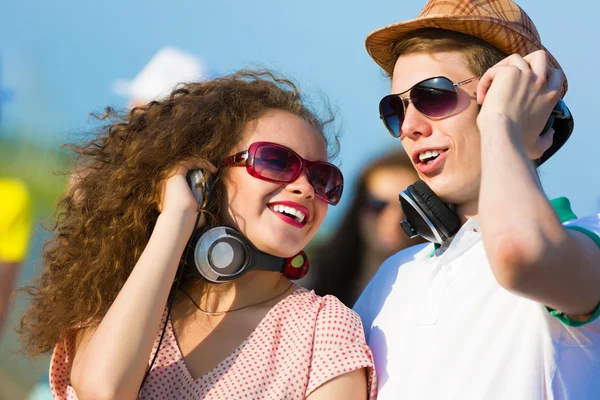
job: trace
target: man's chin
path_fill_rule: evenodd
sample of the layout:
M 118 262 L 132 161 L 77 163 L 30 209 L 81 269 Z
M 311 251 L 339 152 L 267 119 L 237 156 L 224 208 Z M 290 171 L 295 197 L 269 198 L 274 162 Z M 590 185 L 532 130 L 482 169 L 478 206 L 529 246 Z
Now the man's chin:
M 464 201 L 464 190 L 456 185 L 452 181 L 444 179 L 439 179 L 442 177 L 438 177 L 438 179 L 427 180 L 425 182 L 441 201 L 447 204 L 457 204 Z
M 476 191 L 464 186 L 456 187 L 444 186 L 439 187 L 431 187 L 432 190 L 441 201 L 446 204 L 450 204 L 458 206 L 471 203 L 474 201 L 477 201 L 478 190 Z
M 456 192 L 456 189 L 453 190 L 452 183 L 449 179 L 445 179 L 445 177 L 439 176 L 434 177 L 421 178 L 435 194 L 440 198 L 446 198 Z

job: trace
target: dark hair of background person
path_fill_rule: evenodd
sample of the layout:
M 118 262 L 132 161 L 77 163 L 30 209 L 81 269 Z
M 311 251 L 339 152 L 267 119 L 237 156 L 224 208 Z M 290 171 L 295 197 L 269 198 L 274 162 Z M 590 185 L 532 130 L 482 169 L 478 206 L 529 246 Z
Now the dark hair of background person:
M 353 305 L 364 288 L 364 282 L 371 278 L 375 271 L 366 271 L 367 241 L 364 236 L 368 234 L 362 226 L 362 216 L 368 204 L 368 180 L 379 170 L 400 170 L 405 173 L 409 173 L 414 179 L 407 182 L 405 187 L 399 187 L 397 194 L 419 178 L 409 158 L 401 147 L 376 159 L 366 166 L 361 173 L 352 194 L 352 202 L 335 230 L 326 241 L 316 246 L 311 252 L 311 266 L 312 272 L 307 285 L 314 289 L 318 295 L 333 294 L 349 307 Z M 402 245 L 390 252 L 381 261 L 403 248 L 423 242 L 419 239 L 410 239 L 404 236 L 404 232 L 399 232 L 402 236 Z M 395 199 L 398 203 L 392 205 L 400 208 L 399 201 L 395 194 Z M 400 219 L 398 219 L 398 230 L 400 230 Z

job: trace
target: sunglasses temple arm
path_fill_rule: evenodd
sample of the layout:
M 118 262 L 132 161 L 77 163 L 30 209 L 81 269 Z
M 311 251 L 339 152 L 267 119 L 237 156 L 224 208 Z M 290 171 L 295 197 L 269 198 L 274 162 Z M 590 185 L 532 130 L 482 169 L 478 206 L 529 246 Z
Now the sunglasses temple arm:
M 459 86 L 463 86 L 461 85 L 467 84 L 471 82 L 476 79 L 478 79 L 482 76 L 474 76 L 474 77 L 458 82 L 453 84 L 453 85 L 458 87 Z
M 248 151 L 246 150 L 247 151 L 243 151 L 231 156 L 224 159 L 222 165 L 224 166 L 228 166 L 245 164 L 245 163 L 248 158 Z

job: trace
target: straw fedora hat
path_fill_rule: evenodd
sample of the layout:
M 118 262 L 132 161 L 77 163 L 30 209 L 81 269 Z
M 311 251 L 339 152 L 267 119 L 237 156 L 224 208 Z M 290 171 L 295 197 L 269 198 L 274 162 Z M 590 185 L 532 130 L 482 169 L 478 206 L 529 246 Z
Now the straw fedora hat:
M 366 48 L 371 57 L 391 76 L 390 66 L 394 63 L 392 52 L 393 45 L 409 33 L 422 28 L 436 28 L 460 32 L 480 39 L 494 46 L 507 55 L 516 53 L 523 56 L 537 50 L 547 50 L 550 66 L 563 70 L 561 66 L 551 53 L 542 45 L 540 36 L 533 22 L 525 12 L 511 0 L 429 0 L 417 18 L 410 20 L 385 26 L 370 33 L 366 39 Z M 565 78 L 563 97 L 567 90 L 567 83 Z

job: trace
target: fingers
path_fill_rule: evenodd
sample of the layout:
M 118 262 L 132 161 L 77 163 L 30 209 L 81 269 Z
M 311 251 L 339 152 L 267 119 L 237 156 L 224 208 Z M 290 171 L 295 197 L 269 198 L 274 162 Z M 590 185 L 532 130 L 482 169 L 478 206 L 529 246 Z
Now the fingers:
M 524 72 L 530 71 L 530 67 L 528 63 L 524 58 L 517 54 L 513 54 L 499 62 L 491 68 L 486 71 L 479 81 L 477 88 L 477 100 L 478 104 L 482 104 L 488 91 L 491 86 L 494 79 L 501 73 L 508 73 L 510 70 L 514 74 L 515 67 Z
M 186 174 L 188 170 L 195 169 L 206 169 L 210 170 L 211 173 L 216 173 L 219 169 L 213 165 L 210 161 L 206 160 L 199 160 L 195 159 L 193 160 L 187 160 L 182 162 L 181 165 L 186 169 L 185 172 Z
M 548 75 L 548 79 L 547 88 L 551 91 L 556 92 L 557 96 L 557 101 L 560 96 L 562 92 L 565 80 L 565 76 L 562 70 L 553 68 L 549 68 Z
M 550 63 L 548 54 L 545 50 L 540 50 L 523 57 L 529 63 L 534 74 L 537 87 L 545 93 L 545 97 L 554 104 L 559 99 L 562 92 L 564 83 L 566 78 L 562 70 L 556 68 L 550 67 Z
M 217 172 L 218 168 L 213 165 L 212 163 L 207 160 L 192 159 L 188 159 L 180 162 L 168 170 L 167 177 L 172 177 L 176 175 L 180 175 L 185 176 L 188 171 L 195 169 L 207 169 L 213 174 Z
M 543 50 L 538 50 L 523 57 L 524 62 L 528 63 L 529 67 L 536 77 L 537 79 L 541 79 L 545 83 L 547 79 L 548 71 L 549 66 L 547 53 Z
M 536 146 L 537 154 L 529 157 L 532 159 L 538 159 L 550 148 L 553 143 L 554 134 L 555 132 L 554 128 L 551 128 L 549 131 L 542 135 L 538 136 Z
M 565 76 L 562 70 L 550 67 L 548 55 L 545 50 L 539 50 L 525 56 L 524 60 L 528 62 L 540 85 L 542 87 L 554 94 L 557 101 L 562 92 L 565 79 Z
M 480 79 L 477 86 L 476 100 L 478 104 L 482 104 L 489 89 L 493 80 L 498 72 L 498 69 L 494 68 L 490 68 L 492 69 L 488 69 Z
M 197 169 L 208 171 L 214 174 L 219 170 L 212 163 L 207 160 L 195 159 L 187 159 L 180 162 L 165 171 L 161 178 L 162 180 L 158 188 L 157 205 L 159 212 L 162 212 L 164 207 L 165 199 L 168 190 L 173 191 L 173 190 L 178 191 L 182 194 L 182 188 L 181 183 L 184 183 L 190 195 L 194 200 L 195 207 L 198 207 L 197 202 L 187 182 L 186 175 L 190 170 Z
M 514 74 L 514 66 L 523 73 L 532 73 L 535 80 L 539 83 L 540 87 L 545 86 L 552 79 L 556 79 L 551 83 L 554 85 L 559 84 L 559 90 L 562 90 L 562 83 L 560 76 L 554 76 L 557 71 L 564 81 L 564 74 L 559 70 L 549 67 L 549 62 L 547 53 L 543 50 L 539 50 L 522 57 L 516 53 L 499 62 L 491 68 L 480 78 L 477 90 L 477 103 L 482 104 L 487 93 L 494 79 L 503 71 L 507 71 L 512 70 Z M 553 86 L 548 85 L 548 90 L 555 90 Z
M 483 104 L 485 98 L 493 82 L 498 75 L 504 74 L 512 68 L 511 66 L 503 65 L 497 65 L 487 70 L 485 74 L 481 77 L 477 86 L 477 104 Z

